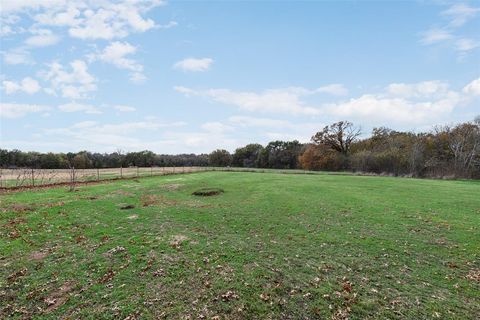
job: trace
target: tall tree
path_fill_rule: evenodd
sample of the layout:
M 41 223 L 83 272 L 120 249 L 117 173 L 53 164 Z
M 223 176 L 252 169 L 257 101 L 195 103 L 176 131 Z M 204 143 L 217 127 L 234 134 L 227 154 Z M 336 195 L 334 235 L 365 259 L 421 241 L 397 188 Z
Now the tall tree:
M 226 150 L 222 149 L 218 149 L 216 150 L 215 150 L 209 154 L 209 165 L 214 166 L 223 167 L 230 166 L 232 162 L 232 155 Z
M 259 144 L 249 144 L 244 147 L 236 149 L 233 158 L 232 162 L 234 166 L 243 167 L 258 167 L 259 156 L 263 149 L 263 146 Z
M 313 142 L 318 145 L 322 144 L 327 146 L 334 150 L 346 155 L 349 153 L 352 143 L 355 142 L 361 133 L 360 128 L 355 127 L 351 122 L 345 121 L 340 121 L 328 126 L 325 126 L 322 131 L 317 132 L 312 138 Z

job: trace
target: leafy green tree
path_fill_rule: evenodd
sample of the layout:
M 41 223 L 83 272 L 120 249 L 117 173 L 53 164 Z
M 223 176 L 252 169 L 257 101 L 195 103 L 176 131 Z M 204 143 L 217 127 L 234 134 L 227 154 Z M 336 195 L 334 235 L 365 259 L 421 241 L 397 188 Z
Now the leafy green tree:
M 244 147 L 236 149 L 233 156 L 232 165 L 239 167 L 258 167 L 259 160 L 259 156 L 263 150 L 263 146 L 259 144 L 249 144 Z
M 224 167 L 230 166 L 232 162 L 232 155 L 226 150 L 222 149 L 218 149 L 216 150 L 215 150 L 209 154 L 209 165 L 213 166 Z

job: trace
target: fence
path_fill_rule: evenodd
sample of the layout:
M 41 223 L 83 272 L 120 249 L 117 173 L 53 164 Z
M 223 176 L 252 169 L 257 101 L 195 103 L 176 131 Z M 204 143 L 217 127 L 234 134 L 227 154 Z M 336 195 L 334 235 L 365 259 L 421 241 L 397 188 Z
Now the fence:
M 72 184 L 86 182 L 100 181 L 164 175 L 188 173 L 206 171 L 220 171 L 243 172 L 271 173 L 292 174 L 335 174 L 340 175 L 353 173 L 341 172 L 330 172 L 308 171 L 296 169 L 274 169 L 252 168 L 226 167 L 195 167 L 139 167 L 117 168 L 87 169 L 34 169 L 30 168 L 4 169 L 0 168 L 0 189 L 30 187 L 60 184 Z
M 0 169 L 0 188 L 7 188 L 41 186 L 55 184 L 59 184 L 96 181 L 141 177 L 160 175 L 174 174 L 195 172 L 211 170 L 205 167 L 129 167 L 127 168 L 113 168 L 91 169 L 35 169 L 29 168 L 7 169 Z

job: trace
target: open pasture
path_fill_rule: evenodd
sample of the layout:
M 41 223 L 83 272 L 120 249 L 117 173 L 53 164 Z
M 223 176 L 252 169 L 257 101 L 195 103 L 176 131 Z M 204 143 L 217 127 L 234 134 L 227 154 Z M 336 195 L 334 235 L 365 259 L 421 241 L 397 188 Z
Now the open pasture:
M 135 180 L 121 180 L 79 187 L 74 191 L 61 187 L 0 194 L 0 317 L 56 319 L 61 318 L 124 319 L 479 319 L 480 308 L 480 183 L 476 181 L 448 181 L 338 175 L 320 175 L 231 172 L 201 172 L 182 175 L 156 176 Z M 191 195 L 198 190 L 207 191 L 204 196 Z

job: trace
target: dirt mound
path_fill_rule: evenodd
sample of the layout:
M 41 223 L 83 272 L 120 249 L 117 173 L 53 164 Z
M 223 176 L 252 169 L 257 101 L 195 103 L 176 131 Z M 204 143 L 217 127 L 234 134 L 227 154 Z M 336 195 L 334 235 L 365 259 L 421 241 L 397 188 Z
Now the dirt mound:
M 202 188 L 192 193 L 192 195 L 199 196 L 211 196 L 218 195 L 225 192 L 223 191 L 225 190 L 218 188 Z

